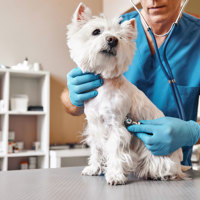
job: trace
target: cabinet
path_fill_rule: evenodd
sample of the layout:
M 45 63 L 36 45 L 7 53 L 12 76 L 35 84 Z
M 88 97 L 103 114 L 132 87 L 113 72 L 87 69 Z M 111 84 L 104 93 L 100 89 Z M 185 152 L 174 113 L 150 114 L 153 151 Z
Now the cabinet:
M 72 158 L 78 158 L 80 159 L 78 163 L 79 167 L 81 163 L 81 166 L 89 164 L 88 163 L 88 158 L 90 155 L 90 150 L 89 148 L 85 149 L 87 148 L 84 149 L 74 149 L 56 150 L 51 150 L 50 153 L 50 168 L 58 168 L 63 167 L 64 161 L 63 163 L 64 159 L 66 162 L 64 163 L 67 163 L 67 159 Z M 77 162 L 76 165 L 77 167 Z M 68 165 L 69 167 L 69 164 Z
M 0 138 L 0 170 L 6 171 L 7 170 L 12 170 L 19 169 L 20 163 L 21 161 L 28 160 L 30 156 L 35 156 L 37 159 L 37 168 L 48 168 L 49 164 L 49 109 L 50 99 L 49 101 L 50 93 L 50 76 L 49 72 L 41 71 L 24 71 L 5 69 L 0 69 L 0 101 L 2 105 L 0 111 L 0 129 L 1 133 Z M 11 111 L 10 106 L 10 100 L 14 95 L 22 94 L 28 96 L 28 105 L 34 106 L 39 105 L 43 107 L 43 111 Z M 8 141 L 9 131 L 15 132 L 15 141 L 23 141 L 24 145 L 24 149 L 22 151 L 15 153 L 8 153 Z M 39 140 L 40 144 L 40 148 L 37 150 L 32 150 L 32 143 Z

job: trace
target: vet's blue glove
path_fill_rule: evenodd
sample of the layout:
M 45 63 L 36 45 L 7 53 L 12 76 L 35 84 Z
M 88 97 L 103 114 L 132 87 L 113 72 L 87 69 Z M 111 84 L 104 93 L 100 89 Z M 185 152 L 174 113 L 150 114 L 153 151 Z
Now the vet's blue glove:
M 193 121 L 184 121 L 176 118 L 168 117 L 162 117 L 164 118 L 160 118 L 153 120 L 141 120 L 142 125 L 132 125 L 127 128 L 128 130 L 129 131 L 133 133 L 144 142 L 145 146 L 155 155 L 167 155 L 173 152 L 179 148 L 185 146 L 191 146 L 195 144 L 198 140 L 200 136 L 200 125 L 197 123 Z
M 83 73 L 79 67 L 72 69 L 67 75 L 67 87 L 68 85 L 70 99 L 72 104 L 78 107 L 80 107 L 84 105 L 84 101 L 88 100 L 96 96 L 98 93 L 95 89 L 103 84 L 103 80 L 100 77 L 100 75 L 96 75 L 91 73 Z

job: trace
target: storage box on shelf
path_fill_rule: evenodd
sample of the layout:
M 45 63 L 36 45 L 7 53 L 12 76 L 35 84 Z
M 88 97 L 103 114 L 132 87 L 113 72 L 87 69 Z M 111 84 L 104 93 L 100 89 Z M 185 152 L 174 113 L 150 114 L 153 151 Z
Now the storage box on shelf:
M 50 76 L 49 72 L 41 71 L 24 71 L 5 69 L 0 69 L 0 100 L 4 100 L 4 111 L 0 113 L 0 130 L 2 133 L 2 138 L 0 138 L 0 143 L 2 140 L 2 151 L 0 151 L 0 161 L 2 161 L 0 168 L 3 170 L 7 170 L 20 169 L 20 162 L 27 162 L 31 156 L 36 156 L 38 164 L 37 165 L 38 168 L 49 168 L 49 106 Z M 11 108 L 11 98 L 18 98 L 15 101 Z M 14 132 L 14 138 L 9 138 L 9 132 Z M 35 150 L 35 144 L 39 145 L 41 146 Z M 31 106 L 31 110 L 28 110 L 27 106 Z M 23 104 L 24 101 L 25 107 Z

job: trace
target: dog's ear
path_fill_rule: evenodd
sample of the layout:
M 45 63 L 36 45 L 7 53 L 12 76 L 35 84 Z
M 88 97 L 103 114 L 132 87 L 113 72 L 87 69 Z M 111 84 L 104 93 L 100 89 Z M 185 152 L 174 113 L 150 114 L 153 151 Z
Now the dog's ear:
M 128 21 L 130 22 L 130 23 L 133 28 L 136 29 L 136 22 L 134 18 Z
M 136 27 L 136 22 L 134 18 L 130 19 L 132 20 L 128 20 L 121 23 L 122 26 L 124 27 L 129 26 L 127 27 L 132 27 L 135 31 Z
M 76 22 L 80 22 L 89 21 L 87 20 L 91 19 L 92 15 L 91 10 L 87 7 L 81 2 L 77 8 L 73 16 L 72 21 L 76 23 Z
M 136 22 L 134 18 L 133 19 L 122 22 L 121 25 L 123 28 L 126 28 L 124 29 L 128 31 L 126 31 L 127 38 L 131 39 L 135 39 L 137 35 L 137 31 Z

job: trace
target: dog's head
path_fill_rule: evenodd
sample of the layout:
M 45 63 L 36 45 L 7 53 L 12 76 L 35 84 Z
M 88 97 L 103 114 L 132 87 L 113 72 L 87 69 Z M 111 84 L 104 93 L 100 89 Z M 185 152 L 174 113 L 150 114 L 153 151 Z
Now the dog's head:
M 100 74 L 104 78 L 113 78 L 118 76 L 124 73 L 128 69 L 128 65 L 131 64 L 135 50 L 135 42 L 132 40 L 136 38 L 136 24 L 134 19 L 124 22 L 120 24 L 120 18 L 116 18 L 112 20 L 108 20 L 103 16 L 96 17 L 92 16 L 90 9 L 86 7 L 83 3 L 80 3 L 74 14 L 72 19 L 72 23 L 67 26 L 68 29 L 67 34 L 67 43 L 69 47 L 71 56 L 76 63 L 82 70 L 84 72 L 91 72 L 96 74 Z

